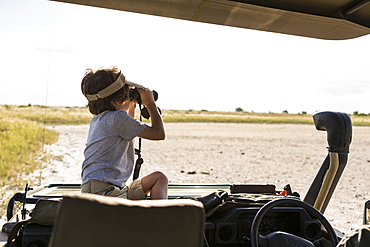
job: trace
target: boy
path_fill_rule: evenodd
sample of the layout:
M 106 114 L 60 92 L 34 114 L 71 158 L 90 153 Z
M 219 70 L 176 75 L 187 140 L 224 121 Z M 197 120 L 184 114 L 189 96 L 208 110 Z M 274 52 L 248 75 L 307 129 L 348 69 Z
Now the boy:
M 146 194 L 150 193 L 151 199 L 167 199 L 167 189 L 168 181 L 166 176 L 162 173 L 157 171 L 136 180 L 127 185 L 126 183 L 132 173 L 135 159 L 133 139 L 137 136 L 145 139 L 154 140 L 165 140 L 165 132 L 163 122 L 155 103 L 152 91 L 142 86 L 126 80 L 125 76 L 121 72 L 117 67 L 95 70 L 87 69 L 81 84 L 81 88 L 82 92 L 88 100 L 88 107 L 93 116 L 91 120 L 85 151 L 85 159 L 82 165 L 82 192 L 119 197 L 136 200 L 146 199 Z M 140 94 L 142 103 L 148 109 L 151 119 L 151 126 L 145 124 L 133 118 L 137 102 L 130 102 L 129 92 L 131 87 L 135 87 Z

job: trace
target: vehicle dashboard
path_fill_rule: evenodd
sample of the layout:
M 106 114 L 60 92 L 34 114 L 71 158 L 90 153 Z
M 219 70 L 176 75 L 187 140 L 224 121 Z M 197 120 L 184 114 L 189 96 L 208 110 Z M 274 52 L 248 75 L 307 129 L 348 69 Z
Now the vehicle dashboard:
M 253 220 L 259 209 L 259 207 L 251 206 L 252 207 L 237 206 L 234 208 L 230 208 L 222 212 L 216 213 L 207 218 L 205 235 L 209 246 L 250 246 L 250 233 Z M 303 208 L 295 207 L 276 207 L 263 218 L 259 228 L 259 232 L 261 235 L 265 235 L 271 232 L 281 231 L 305 238 L 306 239 L 312 241 L 318 241 L 321 237 L 321 226 L 319 221 L 311 218 Z
M 250 235 L 252 223 L 259 209 L 267 203 L 278 198 L 282 198 L 272 185 L 241 185 L 219 184 L 169 184 L 169 199 L 184 198 L 189 199 L 193 199 L 202 201 L 206 212 L 206 219 L 204 227 L 204 247 L 227 247 L 250 246 Z M 264 235 L 278 231 L 289 233 L 306 239 L 312 242 L 316 242 L 322 239 L 321 230 L 321 225 L 319 221 L 310 217 L 306 210 L 300 207 L 290 207 L 283 205 L 284 206 L 275 207 L 267 213 L 260 223 L 259 230 L 259 234 Z M 26 212 L 31 212 L 32 205 L 39 199 L 54 199 L 61 198 L 66 194 L 80 194 L 80 184 L 51 184 L 49 186 L 35 190 L 26 197 L 26 193 L 17 193 L 12 200 L 27 204 L 26 206 L 31 208 Z M 32 243 L 41 239 L 47 243 L 52 231 L 43 228 L 43 229 L 36 229 L 38 233 L 42 230 L 42 234 L 35 234 L 34 229 L 28 229 L 25 233 L 23 240 Z M 30 237 L 26 236 L 31 231 Z

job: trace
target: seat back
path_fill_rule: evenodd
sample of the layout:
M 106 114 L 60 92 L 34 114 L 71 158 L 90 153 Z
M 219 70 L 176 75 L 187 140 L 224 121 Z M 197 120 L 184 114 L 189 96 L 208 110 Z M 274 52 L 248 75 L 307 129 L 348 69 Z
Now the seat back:
M 203 205 L 199 202 L 187 199 L 171 200 L 151 200 L 135 201 L 118 198 L 102 196 L 90 194 L 82 194 L 80 195 L 72 195 L 64 197 L 54 226 L 52 235 L 49 246 L 56 247 L 82 247 L 107 246 L 111 247 L 118 246 L 126 246 L 133 247 L 138 246 L 183 247 L 199 247 L 203 245 L 203 235 L 205 216 Z

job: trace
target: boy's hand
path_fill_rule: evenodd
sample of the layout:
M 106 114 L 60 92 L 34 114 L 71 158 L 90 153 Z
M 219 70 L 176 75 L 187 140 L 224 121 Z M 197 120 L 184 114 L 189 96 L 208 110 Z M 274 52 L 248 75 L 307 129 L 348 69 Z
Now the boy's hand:
M 137 89 L 140 94 L 142 105 L 146 106 L 148 110 L 150 117 L 151 122 L 151 126 L 147 125 L 143 132 L 138 136 L 145 139 L 154 140 L 164 140 L 165 138 L 165 132 L 164 128 L 163 121 L 157 107 L 156 106 L 154 97 L 153 92 L 152 90 L 145 88 L 139 88 Z
M 137 89 L 140 94 L 141 99 L 142 103 L 142 105 L 147 106 L 151 103 L 153 103 L 155 102 L 152 90 L 151 90 L 147 88 L 137 88 Z

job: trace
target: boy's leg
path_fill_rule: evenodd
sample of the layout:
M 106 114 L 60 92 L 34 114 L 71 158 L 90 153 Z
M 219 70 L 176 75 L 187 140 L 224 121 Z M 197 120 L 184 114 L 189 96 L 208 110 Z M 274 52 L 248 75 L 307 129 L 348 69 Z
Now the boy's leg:
M 151 173 L 141 178 L 142 187 L 145 194 L 149 193 L 150 191 L 150 195 L 151 199 L 167 199 L 168 184 L 168 180 L 166 176 L 161 172 L 158 171 Z
M 140 178 L 133 181 L 124 188 L 127 188 L 127 197 L 125 198 L 132 200 L 146 200 L 147 198 L 146 193 L 145 195 L 142 186 L 141 178 Z

